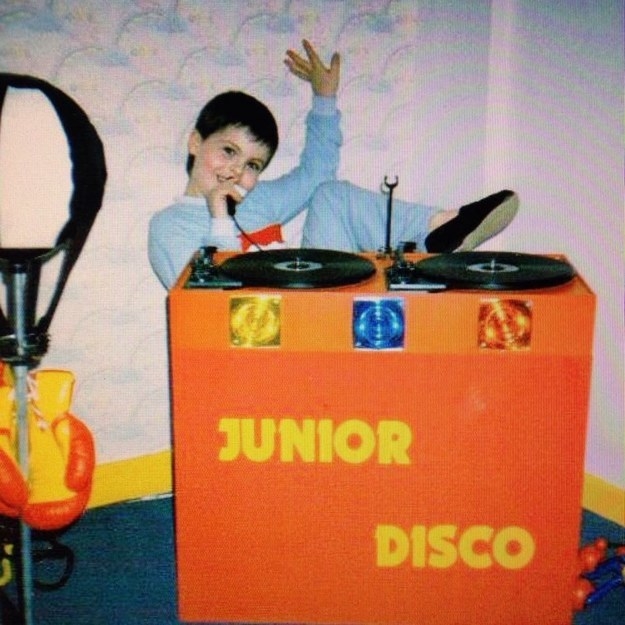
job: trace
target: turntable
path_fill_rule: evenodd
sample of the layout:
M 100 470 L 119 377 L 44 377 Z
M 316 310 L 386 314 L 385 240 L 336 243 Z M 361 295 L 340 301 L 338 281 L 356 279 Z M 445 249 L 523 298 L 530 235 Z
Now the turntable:
M 436 255 L 413 263 L 400 258 L 387 270 L 387 282 L 389 290 L 421 290 L 432 291 L 454 289 L 503 290 L 518 290 L 537 289 L 561 285 L 573 279 L 575 272 L 572 266 L 565 260 L 520 253 L 471 251 Z
M 319 249 L 292 249 L 268 250 L 228 256 L 221 264 L 215 263 L 216 248 L 202 248 L 197 254 L 185 283 L 185 288 L 225 289 L 245 287 L 261 287 L 291 289 L 308 289 L 331 288 L 361 283 L 372 277 L 379 268 L 384 274 L 387 288 L 391 291 L 440 291 L 454 289 L 503 290 L 521 290 L 545 288 L 564 284 L 572 280 L 576 273 L 567 260 L 528 254 L 505 252 L 462 252 L 436 255 L 409 261 L 398 251 L 392 264 L 378 262 L 378 266 L 369 258 L 345 252 Z

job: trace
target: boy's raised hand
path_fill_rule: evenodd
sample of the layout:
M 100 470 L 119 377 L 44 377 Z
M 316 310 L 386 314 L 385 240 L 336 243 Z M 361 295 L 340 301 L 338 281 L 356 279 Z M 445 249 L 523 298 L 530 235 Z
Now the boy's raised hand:
M 314 94 L 322 96 L 335 96 L 338 90 L 340 75 L 340 56 L 336 51 L 332 56 L 329 67 L 326 67 L 309 41 L 303 40 L 302 44 L 306 53 L 307 58 L 304 58 L 293 50 L 287 50 L 286 55 L 285 64 L 293 74 L 311 83 Z

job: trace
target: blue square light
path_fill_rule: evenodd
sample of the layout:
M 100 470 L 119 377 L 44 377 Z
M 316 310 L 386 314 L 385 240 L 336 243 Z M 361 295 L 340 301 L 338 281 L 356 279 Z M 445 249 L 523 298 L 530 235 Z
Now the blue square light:
M 355 298 L 353 304 L 353 343 L 355 348 L 366 349 L 399 349 L 404 347 L 405 323 L 404 300 L 400 298 Z

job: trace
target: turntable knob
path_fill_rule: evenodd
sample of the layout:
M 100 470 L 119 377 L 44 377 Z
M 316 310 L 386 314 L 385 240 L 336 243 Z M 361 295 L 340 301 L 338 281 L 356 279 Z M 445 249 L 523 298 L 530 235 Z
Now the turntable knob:
M 413 263 L 404 260 L 396 262 L 392 269 L 392 274 L 395 281 L 402 284 L 410 283 L 412 281 L 414 274 L 414 267 Z
M 202 246 L 199 251 L 199 256 L 203 263 L 204 264 L 214 265 L 214 255 L 217 251 L 217 246 Z

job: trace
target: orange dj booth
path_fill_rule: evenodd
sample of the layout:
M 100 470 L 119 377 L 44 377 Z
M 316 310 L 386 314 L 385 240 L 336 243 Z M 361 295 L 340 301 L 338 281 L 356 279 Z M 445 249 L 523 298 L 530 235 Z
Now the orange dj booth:
M 541 279 L 544 258 L 525 272 L 524 255 L 453 254 L 468 264 L 441 279 L 413 279 L 422 264 L 445 256 L 390 260 L 350 255 L 345 264 L 288 257 L 284 263 L 269 252 L 260 252 L 250 283 L 239 284 L 238 266 L 220 282 L 228 262 L 253 255 L 196 259 L 168 294 L 173 422 L 177 573 L 180 620 L 190 622 L 434 625 L 562 625 L 570 622 L 580 525 L 582 480 L 591 367 L 595 296 L 564 259 L 552 260 L 571 272 L 555 280 Z M 333 277 L 349 274 L 352 260 L 371 269 L 343 284 Z M 456 278 L 474 271 L 495 276 L 475 284 Z M 209 264 L 209 280 L 191 280 L 199 263 Z M 270 279 L 284 269 L 296 278 L 289 284 Z M 330 280 L 298 280 L 310 271 L 325 273 Z M 530 281 L 516 280 L 528 272 Z

